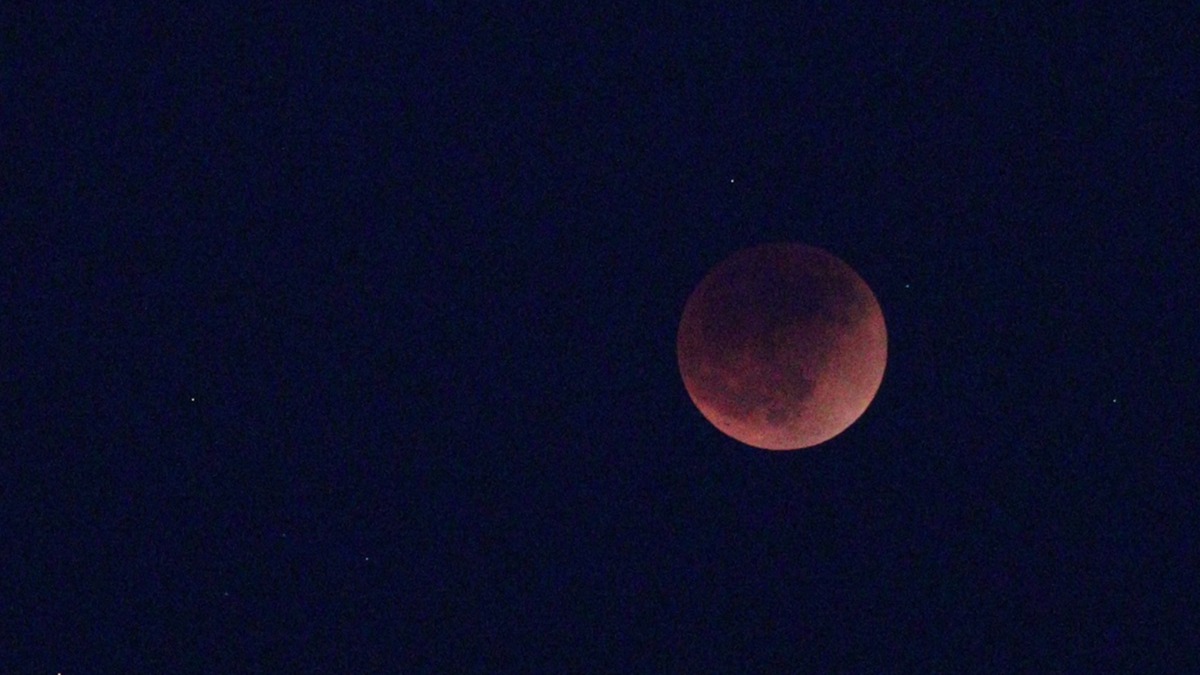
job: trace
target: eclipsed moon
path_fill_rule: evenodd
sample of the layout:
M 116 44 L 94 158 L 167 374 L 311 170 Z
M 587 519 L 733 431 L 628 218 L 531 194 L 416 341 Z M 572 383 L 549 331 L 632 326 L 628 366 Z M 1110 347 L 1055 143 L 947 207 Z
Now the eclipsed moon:
M 887 335 L 881 307 L 868 285 L 848 264 L 822 249 L 794 243 L 760 245 L 739 251 L 714 267 L 695 288 L 684 307 L 677 338 L 677 358 L 685 388 L 702 415 L 721 431 L 742 443 L 768 450 L 789 450 L 811 447 L 839 435 L 864 413 L 881 385 L 887 358 Z

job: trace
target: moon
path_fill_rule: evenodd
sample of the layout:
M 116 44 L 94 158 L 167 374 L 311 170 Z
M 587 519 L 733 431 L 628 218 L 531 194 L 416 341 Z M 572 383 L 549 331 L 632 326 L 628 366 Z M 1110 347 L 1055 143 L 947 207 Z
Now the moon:
M 685 303 L 677 335 L 677 362 L 688 395 L 704 417 L 723 433 L 745 444 L 767 450 L 794 450 L 818 445 L 844 432 L 867 410 L 882 382 L 887 359 L 887 335 L 882 309 L 867 283 L 846 263 L 823 249 L 797 243 L 772 243 L 740 250 L 715 266 L 696 287 Z

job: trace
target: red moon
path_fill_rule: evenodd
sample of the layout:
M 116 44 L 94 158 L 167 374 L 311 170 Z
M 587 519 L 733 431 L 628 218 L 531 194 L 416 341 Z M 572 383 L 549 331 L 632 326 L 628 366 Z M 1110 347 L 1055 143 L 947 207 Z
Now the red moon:
M 762 244 L 735 253 L 712 269 L 686 300 L 677 336 L 677 358 L 685 388 L 701 414 L 722 432 L 745 444 L 767 450 L 793 450 L 814 446 L 841 434 L 865 412 L 881 385 L 887 358 L 887 334 L 880 303 L 864 280 L 846 263 L 822 249 L 796 243 Z

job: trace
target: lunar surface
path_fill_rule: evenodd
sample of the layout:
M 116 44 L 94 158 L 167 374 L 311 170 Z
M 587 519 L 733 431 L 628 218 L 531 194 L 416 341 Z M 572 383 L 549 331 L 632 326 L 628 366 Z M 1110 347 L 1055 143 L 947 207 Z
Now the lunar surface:
M 686 300 L 677 336 L 677 357 L 685 389 L 703 416 L 725 434 L 745 444 L 768 450 L 791 450 L 814 446 L 841 434 L 865 412 L 881 385 L 887 358 L 887 337 L 883 314 L 877 300 L 865 281 L 846 263 L 822 249 L 800 244 L 764 244 L 737 252 L 713 268 Z

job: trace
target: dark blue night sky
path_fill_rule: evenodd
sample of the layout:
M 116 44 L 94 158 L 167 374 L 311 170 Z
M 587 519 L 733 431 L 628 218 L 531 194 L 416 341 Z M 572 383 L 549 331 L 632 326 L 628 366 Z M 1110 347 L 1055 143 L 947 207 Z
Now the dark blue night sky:
M 0 671 L 13 673 L 1184 672 L 1199 670 L 1200 467 L 1195 447 L 1200 243 L 1200 71 L 1196 7 L 919 8 L 819 2 L 780 7 L 355 1 L 314 7 L 51 3 L 3 9 L 0 247 L 0 645 Z M 889 367 L 870 410 L 844 434 L 813 450 L 768 454 L 721 436 L 692 406 L 675 365 L 675 333 L 685 298 L 708 269 L 737 249 L 778 240 L 823 246 L 856 268 L 877 294 L 889 327 Z

